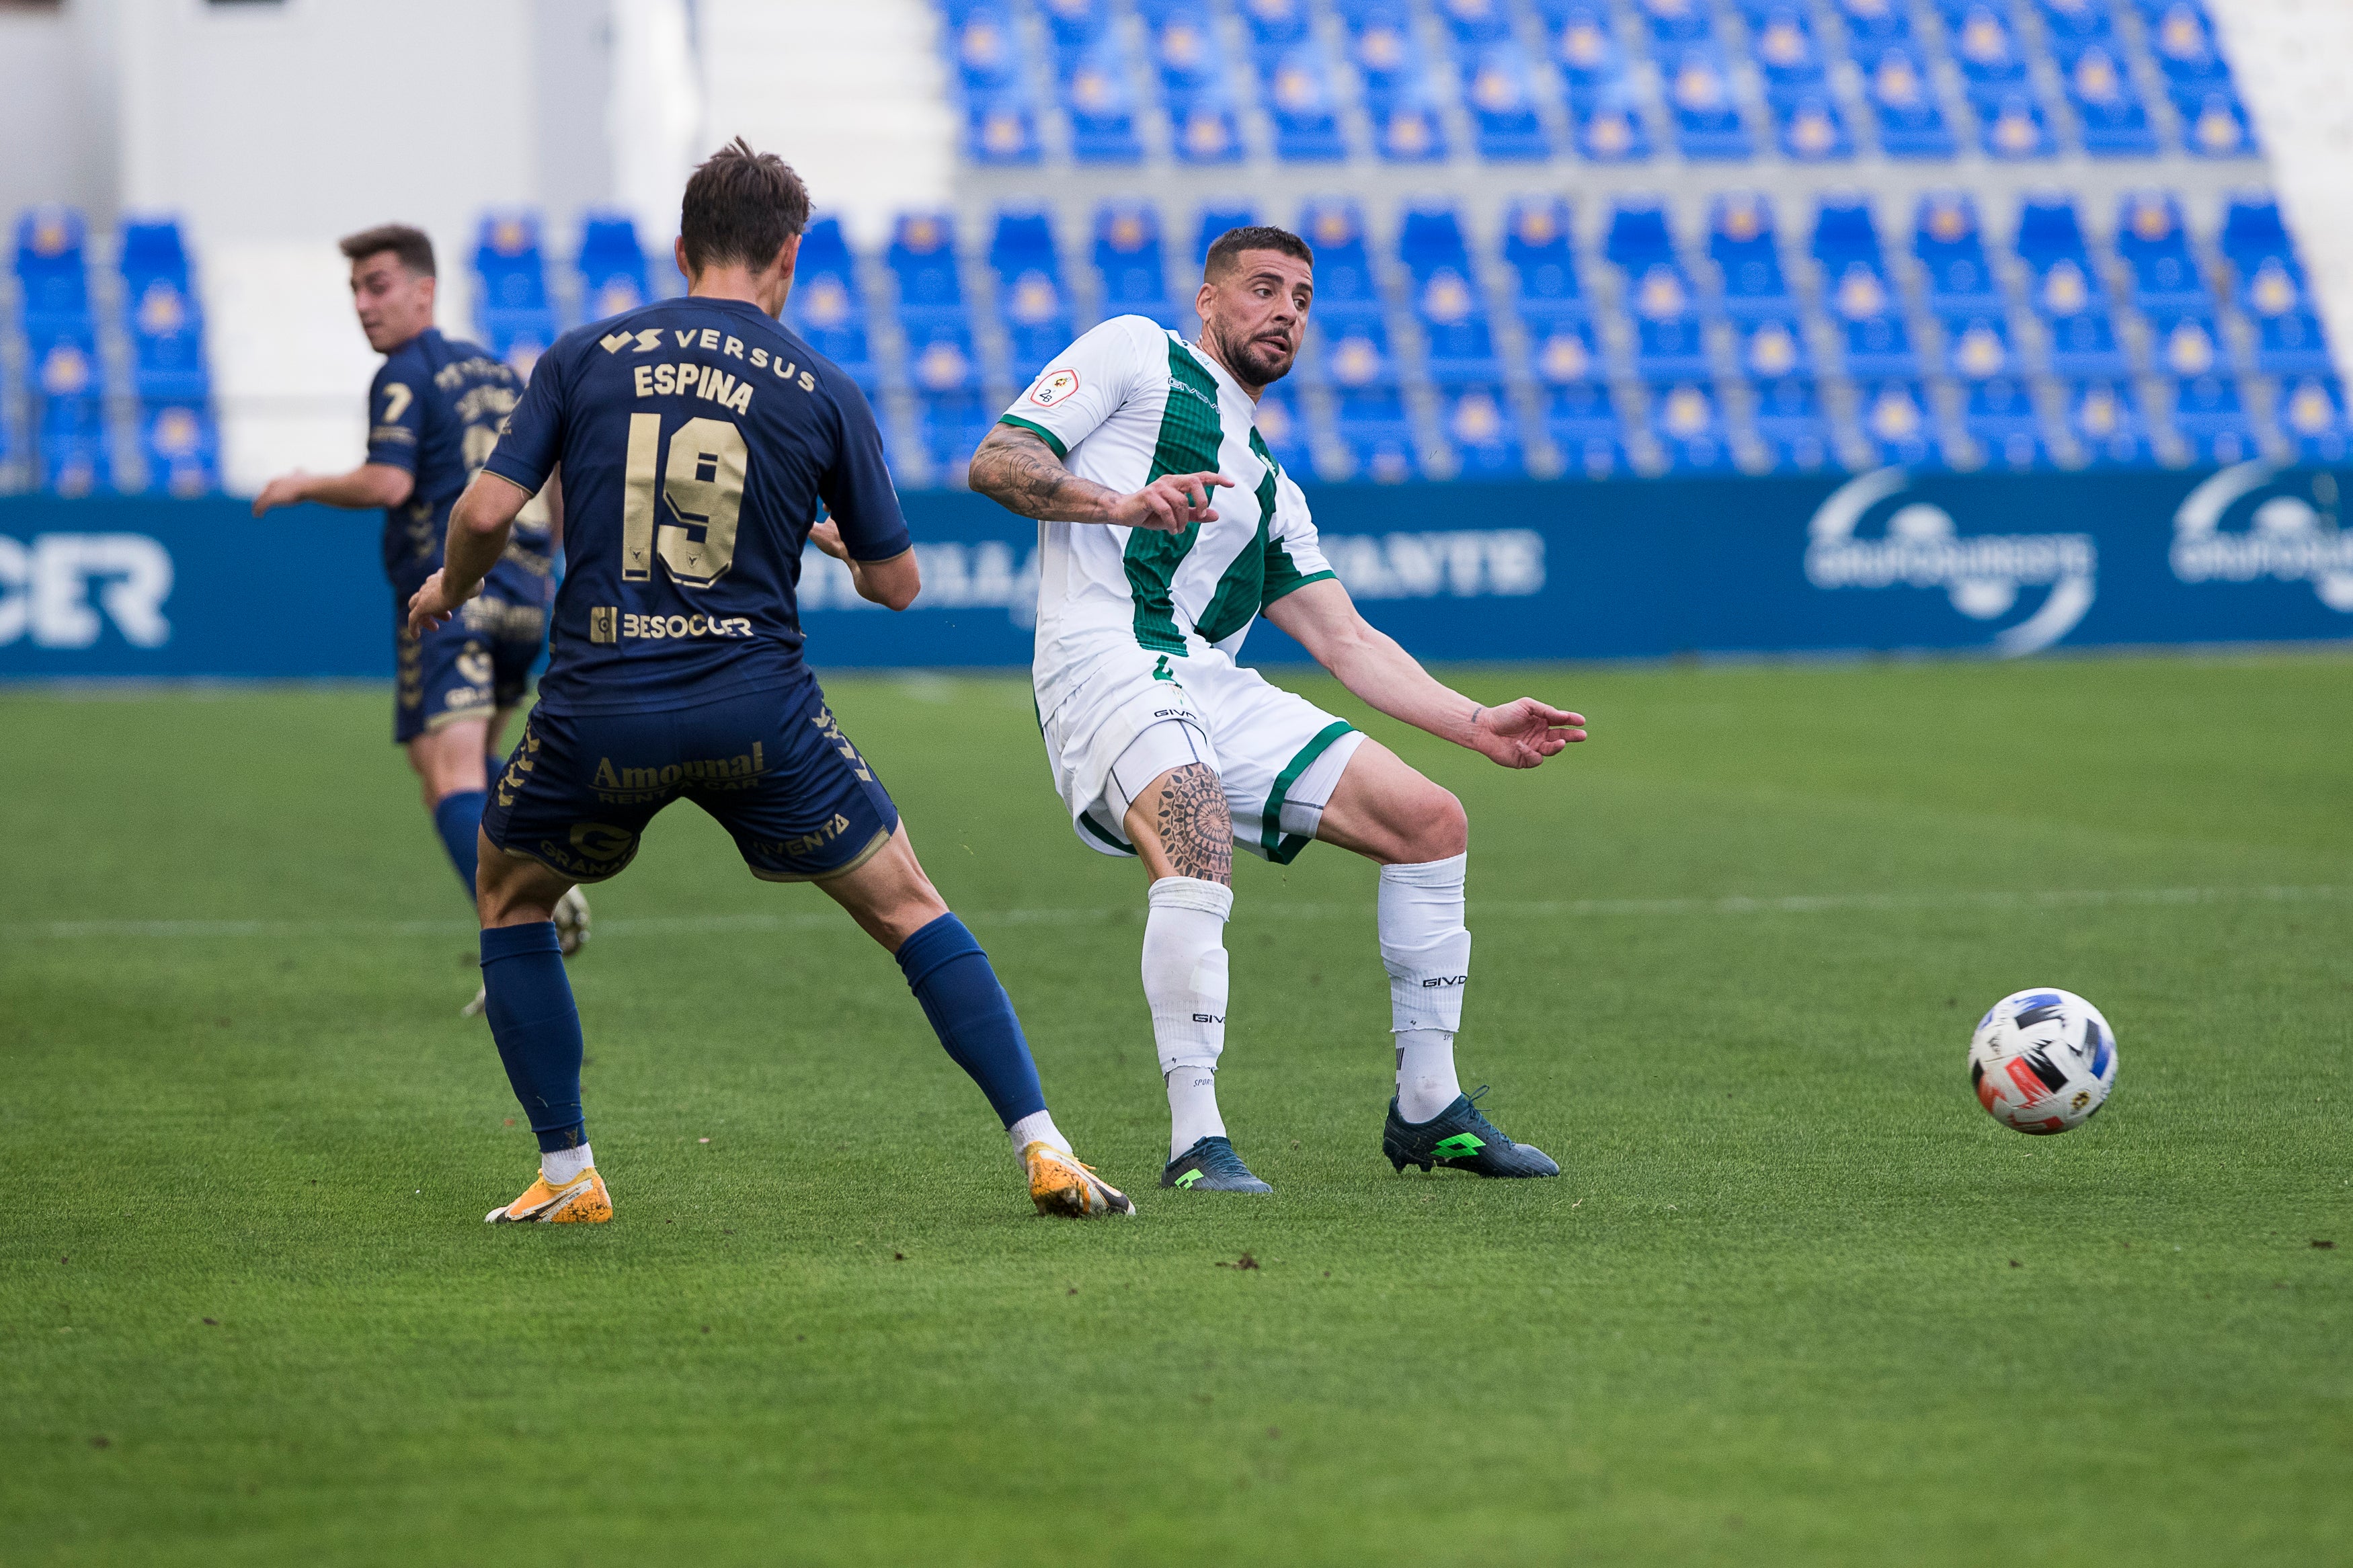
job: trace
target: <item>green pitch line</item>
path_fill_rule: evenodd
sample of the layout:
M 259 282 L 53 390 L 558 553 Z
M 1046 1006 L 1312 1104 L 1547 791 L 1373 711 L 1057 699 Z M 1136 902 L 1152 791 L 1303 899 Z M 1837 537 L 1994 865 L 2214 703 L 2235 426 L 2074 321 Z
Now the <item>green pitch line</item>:
M 1034 1219 L 979 1096 L 940 1054 L 893 966 L 809 889 L 756 883 L 691 806 L 663 816 L 630 871 L 596 893 L 597 939 L 572 971 L 587 1027 L 589 1121 L 619 1215 L 601 1229 L 490 1231 L 480 1216 L 522 1187 L 532 1158 L 483 1026 L 456 1016 L 476 983 L 465 912 L 373 693 L 292 689 L 87 700 L 16 689 L 0 709 L 0 1563 L 605 1563 L 2268 1564 L 2338 1563 L 2353 1532 L 2353 658 L 2300 658 L 1456 673 L 1482 701 L 1534 693 L 1586 712 L 1597 739 L 1535 773 L 1508 773 L 1373 717 L 1321 682 L 1311 692 L 1456 790 L 1471 811 L 1473 962 L 1461 1057 L 1504 1125 L 1560 1158 L 1562 1180 L 1504 1184 L 1389 1168 L 1378 1147 L 1391 1057 L 1366 866 L 1319 847 L 1288 868 L 1239 865 L 1224 1100 L 1236 1146 L 1277 1191 L 1244 1204 L 1158 1189 L 1166 1113 L 1134 969 L 1144 900 L 1135 870 L 1081 848 L 1050 791 L 1024 683 L 934 678 L 832 682 L 836 711 L 902 804 L 926 866 L 992 952 L 1031 1035 L 1059 1118 L 1142 1213 L 1085 1227 Z M 2121 1082 L 2102 1117 L 2063 1138 L 2022 1139 L 1977 1110 L 1963 1051 L 1985 1005 L 2034 983 L 2088 994 L 2119 1031 Z

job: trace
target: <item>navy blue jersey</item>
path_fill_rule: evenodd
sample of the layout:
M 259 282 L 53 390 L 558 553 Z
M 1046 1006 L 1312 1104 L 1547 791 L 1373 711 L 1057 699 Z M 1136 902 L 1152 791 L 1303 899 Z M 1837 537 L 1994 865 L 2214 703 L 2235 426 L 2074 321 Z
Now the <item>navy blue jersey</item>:
M 524 388 L 512 369 L 475 344 L 446 338 L 438 329 L 428 329 L 388 355 L 371 386 L 367 462 L 406 469 L 414 478 L 410 500 L 386 510 L 383 553 L 387 574 L 403 600 L 441 565 L 449 510 L 491 451 Z M 525 602 L 543 603 L 553 542 L 548 527 L 518 525 L 507 557 L 492 574 L 492 586 Z
M 655 303 L 566 334 L 538 362 L 530 385 L 486 467 L 533 493 L 562 465 L 567 572 L 556 605 L 540 704 L 552 712 L 620 712 L 691 705 L 740 691 L 785 687 L 805 677 L 795 591 L 810 526 L 829 513 L 854 559 L 879 562 L 903 552 L 910 542 L 871 410 L 853 382 L 753 302 L 689 297 Z

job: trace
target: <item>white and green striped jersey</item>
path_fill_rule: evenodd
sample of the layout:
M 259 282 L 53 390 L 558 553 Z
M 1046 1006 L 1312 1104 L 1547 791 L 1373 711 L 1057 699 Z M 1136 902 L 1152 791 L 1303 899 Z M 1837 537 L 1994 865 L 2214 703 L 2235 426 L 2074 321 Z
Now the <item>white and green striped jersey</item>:
M 1035 432 L 1080 476 L 1125 494 L 1167 474 L 1217 471 L 1235 480 L 1236 488 L 1213 492 L 1219 520 L 1175 533 L 1070 521 L 1041 521 L 1036 672 L 1039 705 L 1048 713 L 1107 647 L 1140 647 L 1180 658 L 1207 644 L 1234 657 L 1262 607 L 1305 584 L 1330 577 L 1303 496 L 1274 459 L 1254 426 L 1253 400 L 1210 355 L 1143 316 L 1128 315 L 1103 321 L 1057 357 L 999 421 Z

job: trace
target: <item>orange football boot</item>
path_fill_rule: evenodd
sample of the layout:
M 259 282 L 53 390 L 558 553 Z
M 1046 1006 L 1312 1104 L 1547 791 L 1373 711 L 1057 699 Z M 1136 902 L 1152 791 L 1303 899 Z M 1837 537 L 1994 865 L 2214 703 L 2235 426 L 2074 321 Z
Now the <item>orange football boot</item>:
M 605 1223 L 612 1218 L 613 1211 L 608 1191 L 593 1166 L 562 1187 L 553 1185 L 542 1173 L 523 1194 L 507 1206 L 489 1212 L 486 1224 L 542 1223 L 549 1224 Z
M 1107 1214 L 1133 1214 L 1135 1206 L 1126 1194 L 1097 1177 L 1090 1167 L 1042 1140 L 1026 1145 L 1022 1153 L 1033 1202 L 1040 1214 L 1081 1218 Z

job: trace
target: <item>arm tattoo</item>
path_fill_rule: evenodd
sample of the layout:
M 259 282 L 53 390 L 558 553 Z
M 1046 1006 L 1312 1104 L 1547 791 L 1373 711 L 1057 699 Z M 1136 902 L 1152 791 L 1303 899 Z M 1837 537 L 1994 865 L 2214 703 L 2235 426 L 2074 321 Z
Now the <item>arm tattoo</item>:
M 1071 474 L 1044 441 L 1032 433 L 1005 425 L 994 427 L 974 456 L 968 477 L 968 486 L 1018 514 L 1040 520 L 1095 521 L 1117 497 L 1105 488 Z
M 1195 763 L 1173 770 L 1162 782 L 1155 822 L 1164 852 L 1176 875 L 1230 885 L 1233 845 L 1232 826 L 1228 805 L 1218 775 L 1204 764 Z

